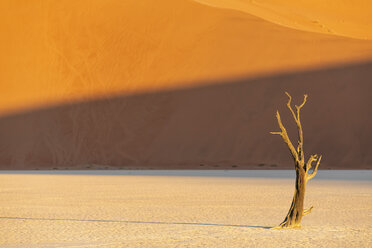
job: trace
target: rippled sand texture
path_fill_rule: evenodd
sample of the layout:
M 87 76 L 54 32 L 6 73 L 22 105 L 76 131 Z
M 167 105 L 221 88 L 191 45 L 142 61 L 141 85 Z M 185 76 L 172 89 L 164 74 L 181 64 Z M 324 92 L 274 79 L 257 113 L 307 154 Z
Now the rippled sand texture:
M 268 228 L 280 223 L 288 210 L 293 192 L 294 179 L 205 177 L 159 176 L 116 176 L 72 175 L 0 175 L 0 247 L 235 247 L 372 247 L 372 185 L 370 181 L 360 181 L 314 180 L 309 183 L 305 206 L 315 205 L 311 214 L 304 217 L 302 230 L 272 230 Z

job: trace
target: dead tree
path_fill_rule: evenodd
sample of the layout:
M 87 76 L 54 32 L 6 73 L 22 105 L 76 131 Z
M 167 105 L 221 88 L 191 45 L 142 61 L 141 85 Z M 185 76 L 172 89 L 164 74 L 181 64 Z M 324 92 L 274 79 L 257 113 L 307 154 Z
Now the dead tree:
M 271 132 L 271 134 L 277 134 L 281 136 L 287 145 L 289 149 L 295 164 L 296 175 L 296 179 L 295 190 L 291 206 L 284 220 L 277 228 L 300 228 L 302 217 L 312 211 L 313 207 L 311 207 L 304 211 L 304 202 L 305 190 L 307 182 L 314 177 L 317 173 L 318 167 L 320 163 L 322 156 L 315 155 L 311 155 L 305 164 L 305 158 L 303 148 L 303 132 L 300 119 L 300 112 L 301 108 L 305 105 L 307 99 L 307 95 L 305 93 L 303 103 L 299 106 L 295 105 L 296 109 L 296 114 L 291 106 L 291 97 L 288 92 L 285 92 L 289 99 L 287 105 L 294 119 L 297 126 L 298 133 L 298 137 L 297 150 L 293 145 L 289 138 L 286 130 L 282 123 L 279 112 L 276 112 L 276 116 L 281 132 Z M 312 172 L 310 172 L 313 162 L 317 162 Z

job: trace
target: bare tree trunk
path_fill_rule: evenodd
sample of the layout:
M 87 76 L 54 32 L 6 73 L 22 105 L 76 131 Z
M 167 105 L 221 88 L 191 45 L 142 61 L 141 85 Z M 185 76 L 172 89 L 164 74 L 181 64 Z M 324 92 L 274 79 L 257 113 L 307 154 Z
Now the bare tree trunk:
M 285 143 L 286 143 L 295 162 L 296 178 L 295 190 L 291 206 L 284 220 L 277 228 L 301 228 L 301 223 L 302 217 L 311 212 L 314 207 L 308 208 L 310 209 L 304 211 L 304 204 L 305 190 L 307 181 L 311 179 L 316 175 L 318 167 L 320 163 L 321 158 L 316 155 L 311 155 L 309 159 L 306 164 L 304 160 L 303 143 L 303 133 L 301 124 L 300 119 L 300 111 L 306 102 L 307 96 L 305 94 L 303 103 L 299 106 L 295 105 L 297 113 L 294 112 L 291 106 L 291 96 L 286 92 L 289 99 L 287 106 L 291 112 L 294 119 L 297 125 L 298 133 L 298 145 L 296 150 L 289 138 L 286 130 L 281 121 L 281 119 L 278 110 L 276 115 L 281 132 L 271 132 L 271 134 L 277 134 L 281 135 Z M 312 173 L 310 173 L 310 170 L 314 161 L 318 161 Z
M 296 171 L 296 177 L 295 190 L 291 206 L 285 219 L 279 226 L 281 228 L 286 228 L 291 227 L 295 228 L 300 226 L 304 211 L 304 202 L 306 183 L 306 176 L 304 172 L 298 169 Z

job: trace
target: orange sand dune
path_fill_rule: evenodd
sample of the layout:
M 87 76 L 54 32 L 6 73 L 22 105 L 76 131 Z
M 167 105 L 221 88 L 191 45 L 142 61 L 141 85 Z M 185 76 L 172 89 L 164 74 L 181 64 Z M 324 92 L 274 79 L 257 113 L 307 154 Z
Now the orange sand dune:
M 196 83 L 201 80 L 264 74 L 278 71 L 320 66 L 372 57 L 372 43 L 288 29 L 250 15 L 231 10 L 216 9 L 186 0 L 136 1 L 132 0 L 122 1 L 115 0 L 105 1 L 82 0 L 78 1 L 50 1 L 16 2 L 9 0 L 0 3 L 2 9 L 0 51 L 2 55 L 0 62 L 0 112 L 18 110 L 33 106 L 50 104 L 85 98 L 94 98 L 98 96 L 170 88 L 177 88 Z
M 4 168 L 55 167 L 67 165 L 100 164 L 131 166 L 188 168 L 202 164 L 225 166 L 247 166 L 262 163 L 289 167 L 288 155 L 278 137 L 264 136 L 276 127 L 274 113 L 279 103 L 284 105 L 283 90 L 290 90 L 296 97 L 309 92 L 310 98 L 307 121 L 309 137 L 317 137 L 308 146 L 309 151 L 328 153 L 328 159 L 323 162 L 331 168 L 349 167 L 368 168 L 371 164 L 369 128 L 372 119 L 364 114 L 370 104 L 372 41 L 355 39 L 298 30 L 278 25 L 240 11 L 216 8 L 187 0 L 107 1 L 82 0 L 78 1 L 9 1 L 0 2 L 1 15 L 0 64 L 0 163 Z

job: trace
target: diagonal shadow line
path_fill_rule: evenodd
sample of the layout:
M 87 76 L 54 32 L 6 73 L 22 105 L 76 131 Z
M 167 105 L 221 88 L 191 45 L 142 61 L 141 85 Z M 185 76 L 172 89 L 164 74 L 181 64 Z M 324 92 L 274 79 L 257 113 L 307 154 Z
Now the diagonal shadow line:
M 321 151 L 325 154 L 335 154 L 324 161 L 328 168 L 343 168 L 364 169 L 372 163 L 369 154 L 370 135 L 363 135 L 363 130 L 369 130 L 371 118 L 361 112 L 371 104 L 370 93 L 372 89 L 371 80 L 372 62 L 368 60 L 318 68 L 281 72 L 263 75 L 203 80 L 188 87 L 130 94 L 123 92 L 94 99 L 82 99 L 72 102 L 65 102 L 50 106 L 41 106 L 0 115 L 0 169 L 60 169 L 84 169 L 80 165 L 88 165 L 85 169 L 90 169 L 91 165 L 107 165 L 111 168 L 146 169 L 202 169 L 199 164 L 209 166 L 220 165 L 219 169 L 227 169 L 236 164 L 245 169 L 256 168 L 254 163 L 271 164 L 273 159 L 277 158 L 281 168 L 288 168 L 288 160 L 285 149 L 280 139 L 266 138 L 275 126 L 272 117 L 277 105 L 284 97 L 277 92 L 288 91 L 300 96 L 305 92 L 317 100 L 306 108 L 311 115 L 304 116 L 304 122 L 309 126 L 308 135 L 319 137 L 307 145 L 311 153 Z M 351 129 L 362 130 L 347 138 L 348 144 L 361 144 L 361 149 L 354 150 L 333 138 L 339 136 Z M 248 147 L 251 151 L 248 156 L 245 149 L 233 148 L 238 144 L 235 137 L 241 137 L 241 147 Z M 266 151 L 269 146 L 281 155 L 268 156 Z M 351 121 L 343 122 L 346 110 Z M 351 156 L 342 156 L 346 151 Z M 283 103 L 279 110 L 285 108 Z M 219 140 L 225 141 L 221 146 Z
M 237 227 L 256 228 L 269 229 L 272 227 L 265 226 L 243 225 L 222 224 L 204 223 L 200 223 L 178 222 L 166 222 L 144 221 L 138 221 L 116 220 L 98 220 L 90 219 L 92 220 L 86 219 L 69 219 L 47 218 L 35 218 L 15 217 L 0 217 L 0 219 L 15 220 L 29 220 L 50 221 L 67 221 L 88 222 L 93 222 L 114 223 L 120 223 L 141 224 L 155 224 L 176 225 L 186 225 L 207 226 L 211 226 L 232 227 Z

